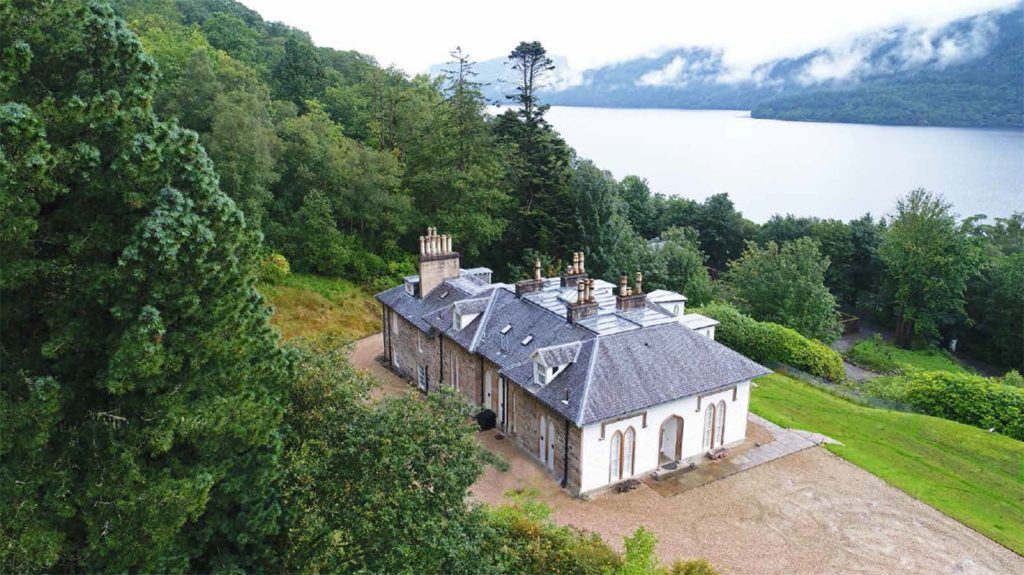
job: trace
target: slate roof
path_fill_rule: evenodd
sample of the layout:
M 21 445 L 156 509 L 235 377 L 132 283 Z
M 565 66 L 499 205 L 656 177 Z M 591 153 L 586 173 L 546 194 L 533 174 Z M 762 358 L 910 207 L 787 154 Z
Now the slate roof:
M 486 283 L 480 276 L 463 270 L 461 277 L 447 280 L 421 299 L 407 293 L 403 285 L 377 294 L 377 299 L 423 331 L 442 333 L 469 351 L 483 355 L 499 367 L 500 373 L 578 426 L 599 421 L 720 388 L 770 373 L 768 369 L 679 323 L 676 318 L 651 302 L 644 308 L 626 311 L 615 310 L 613 295 L 596 315 L 573 325 L 566 321 L 565 303 L 577 290 L 560 288 L 557 278 L 546 280 L 543 291 L 517 298 L 511 285 Z M 569 358 L 569 366 L 542 387 L 533 381 L 534 357 L 546 365 L 561 365 Z M 460 331 L 453 328 L 452 315 L 456 302 L 462 314 L 480 314 Z

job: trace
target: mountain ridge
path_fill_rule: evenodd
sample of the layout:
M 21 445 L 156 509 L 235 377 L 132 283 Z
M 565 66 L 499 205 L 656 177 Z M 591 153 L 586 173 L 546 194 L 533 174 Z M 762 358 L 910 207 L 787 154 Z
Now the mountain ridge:
M 864 34 L 840 45 L 819 48 L 800 55 L 763 62 L 745 71 L 726 66 L 721 49 L 692 46 L 673 48 L 655 56 L 640 57 L 579 72 L 566 71 L 564 66 L 557 66 L 554 85 L 543 91 L 545 101 L 553 105 L 605 107 L 751 110 L 754 118 L 857 123 L 1015 128 L 1024 126 L 1024 2 L 1010 8 L 981 13 L 933 28 L 891 27 Z M 489 84 L 484 91 L 491 100 L 502 103 L 512 84 L 501 58 L 480 62 L 480 80 Z M 433 67 L 431 73 L 438 74 L 441 67 Z

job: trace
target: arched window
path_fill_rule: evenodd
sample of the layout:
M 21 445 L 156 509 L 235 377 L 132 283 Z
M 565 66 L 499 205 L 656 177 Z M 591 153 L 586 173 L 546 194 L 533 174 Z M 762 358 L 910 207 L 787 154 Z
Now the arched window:
M 624 439 L 622 459 L 622 477 L 631 477 L 634 473 L 635 432 L 633 428 L 629 426 L 624 435 Z
M 715 409 L 714 405 L 709 405 L 706 410 L 703 441 L 703 451 L 708 451 L 714 448 L 714 433 L 715 413 Z
M 621 479 L 621 462 L 622 436 L 621 432 L 616 431 L 612 436 L 610 444 L 610 481 L 617 481 Z
M 725 427 L 726 405 L 724 400 L 718 402 L 716 413 L 716 421 L 715 438 L 718 446 L 721 446 L 725 443 L 724 438 Z

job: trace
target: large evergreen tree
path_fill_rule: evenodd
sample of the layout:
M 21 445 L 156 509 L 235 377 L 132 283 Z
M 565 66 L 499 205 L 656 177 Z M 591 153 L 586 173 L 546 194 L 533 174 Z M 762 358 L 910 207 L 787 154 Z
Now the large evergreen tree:
M 57 0 L 45 2 L 20 1 L 0 7 L 0 191 L 3 205 L 0 346 L 2 361 L 2 434 L 0 444 L 0 525 L 3 571 L 204 571 L 255 568 L 271 559 L 261 540 L 277 528 L 279 511 L 273 481 L 280 450 L 278 432 L 287 363 L 268 324 L 266 307 L 252 285 L 251 271 L 260 242 L 233 202 L 218 189 L 218 179 L 195 134 L 158 120 L 151 108 L 157 71 L 135 37 L 107 7 Z
M 540 42 L 522 42 L 508 56 L 509 65 L 518 74 L 515 92 L 507 97 L 516 105 L 516 109 L 507 111 L 496 118 L 494 130 L 500 142 L 508 146 L 507 176 L 513 193 L 515 208 L 508 218 L 510 223 L 506 235 L 504 258 L 508 261 L 515 260 L 511 252 L 534 248 L 543 253 L 556 254 L 566 253 L 577 244 L 572 236 L 574 225 L 574 211 L 569 184 L 571 150 L 543 116 L 549 107 L 538 100 L 537 91 L 546 84 L 547 79 L 554 66 Z

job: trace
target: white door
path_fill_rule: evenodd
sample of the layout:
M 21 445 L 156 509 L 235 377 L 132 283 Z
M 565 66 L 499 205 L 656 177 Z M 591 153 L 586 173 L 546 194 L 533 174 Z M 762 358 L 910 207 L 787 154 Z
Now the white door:
M 507 429 L 506 422 L 505 404 L 507 397 L 507 384 L 505 378 L 499 376 L 498 383 L 499 381 L 498 396 L 498 405 L 497 418 L 499 426 L 503 431 Z
M 555 431 L 554 422 L 548 421 L 548 428 L 547 438 L 548 446 L 548 453 L 547 462 L 549 469 L 553 469 L 555 462 Z
M 546 459 L 547 453 L 545 436 L 547 430 L 546 417 L 541 414 L 539 430 L 539 443 L 538 448 L 539 450 L 538 455 L 542 463 L 546 463 Z
M 492 396 L 492 378 L 490 370 L 485 370 L 485 378 L 484 393 L 483 402 L 484 406 L 488 409 L 493 409 Z

